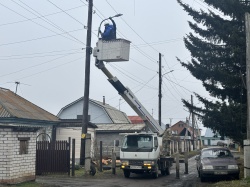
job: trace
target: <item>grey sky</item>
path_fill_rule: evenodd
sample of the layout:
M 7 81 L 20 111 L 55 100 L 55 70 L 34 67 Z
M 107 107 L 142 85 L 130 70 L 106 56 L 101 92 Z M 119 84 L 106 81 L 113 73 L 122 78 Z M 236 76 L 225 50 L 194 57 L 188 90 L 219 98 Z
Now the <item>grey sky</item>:
M 15 91 L 15 81 L 19 81 L 18 94 L 46 110 L 56 115 L 62 107 L 83 96 L 84 90 L 85 49 L 86 37 L 87 13 L 87 0 L 73 0 L 69 1 L 63 0 L 42 0 L 38 1 L 30 0 L 0 1 L 0 12 L 1 16 L 0 25 L 0 86 Z M 172 73 L 164 75 L 162 89 L 162 119 L 163 123 L 169 123 L 172 117 L 172 124 L 189 116 L 189 112 L 184 110 L 181 98 L 189 100 L 193 91 L 205 96 L 209 97 L 199 81 L 193 78 L 191 74 L 177 62 L 176 56 L 185 61 L 190 59 L 190 54 L 185 48 L 182 38 L 189 30 L 187 20 L 191 20 L 175 0 L 156 0 L 152 1 L 138 0 L 94 0 L 94 11 L 92 25 L 92 47 L 94 47 L 97 40 L 97 30 L 102 19 L 122 12 L 123 16 L 115 19 L 118 31 L 118 38 L 125 38 L 131 41 L 130 61 L 105 64 L 114 76 L 118 77 L 123 84 L 131 89 L 149 112 L 157 119 L 158 115 L 158 60 L 159 52 L 163 54 L 162 63 L 163 67 L 162 74 L 174 69 Z M 91 67 L 90 98 L 101 101 L 104 95 L 108 104 L 120 109 L 130 115 L 136 115 L 134 111 L 129 107 L 110 84 L 103 73 L 94 66 L 94 59 L 92 56 Z M 184 1 L 197 8 L 208 8 L 201 0 L 186 0 Z M 194 103 L 199 104 L 195 98 Z

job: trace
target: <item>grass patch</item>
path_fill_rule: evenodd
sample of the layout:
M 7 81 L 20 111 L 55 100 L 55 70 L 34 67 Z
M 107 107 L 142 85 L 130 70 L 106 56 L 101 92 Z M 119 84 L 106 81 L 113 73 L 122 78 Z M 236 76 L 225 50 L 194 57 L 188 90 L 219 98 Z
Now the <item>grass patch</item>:
M 34 181 L 30 181 L 32 182 L 26 182 L 14 185 L 9 185 L 12 187 L 57 187 L 54 185 L 49 185 L 45 184 L 47 185 L 39 183 L 38 183 Z
M 249 187 L 250 185 L 250 178 L 246 178 L 248 179 L 239 180 L 225 181 L 218 182 L 212 185 L 214 187 Z
M 200 151 L 196 150 L 194 151 L 192 151 L 188 152 L 188 158 L 190 158 L 194 156 L 199 154 Z M 180 153 L 179 155 L 179 159 L 184 159 L 185 157 L 184 153 Z M 176 153 L 171 155 L 173 156 L 171 157 L 176 158 Z

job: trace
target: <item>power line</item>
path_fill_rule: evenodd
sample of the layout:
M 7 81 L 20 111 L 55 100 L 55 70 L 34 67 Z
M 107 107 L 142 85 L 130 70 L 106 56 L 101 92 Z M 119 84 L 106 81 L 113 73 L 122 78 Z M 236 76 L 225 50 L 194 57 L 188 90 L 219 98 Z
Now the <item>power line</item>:
M 121 18 L 130 29 L 142 40 L 149 46 L 158 53 L 160 52 L 158 51 L 143 39 L 130 25 L 122 18 Z M 106 1 L 113 10 L 117 13 L 118 13 L 108 1 L 106 0 Z
M 4 77 L 10 75 L 18 73 L 26 70 L 29 69 L 39 66 L 44 65 L 42 64 L 46 64 L 59 59 L 63 58 L 67 56 L 69 56 L 69 54 L 66 54 L 66 55 L 58 57 L 48 61 L 35 65 L 24 68 L 17 71 L 5 74 L 0 76 L 0 77 Z
M 1 24 L 0 23 L 0 27 L 9 25 L 16 24 L 29 21 L 32 20 L 39 19 L 44 17 L 48 17 L 49 16 L 58 14 L 64 12 L 62 11 L 58 11 L 60 12 L 56 12 L 54 13 L 48 14 L 41 16 L 36 16 L 35 18 L 27 19 L 19 21 L 12 22 Z M 76 7 L 64 10 L 65 11 L 69 11 L 79 8 L 80 8 L 84 6 L 80 6 Z
M 81 60 L 82 60 L 82 57 L 74 60 L 72 60 L 71 61 L 58 65 L 51 68 L 47 69 L 44 70 L 30 75 L 19 78 L 20 79 L 18 80 L 23 79 L 37 75 L 51 70 L 54 69 L 55 69 L 62 66 L 76 61 Z
M 81 24 L 83 26 L 85 25 L 77 19 L 72 16 L 68 13 L 55 4 L 53 3 L 49 0 L 46 0 L 57 8 L 62 11 L 67 15 L 77 22 Z
M 36 53 L 22 54 L 17 54 L 2 56 L 0 56 L 0 60 L 4 60 L 17 59 L 27 58 L 40 57 L 53 56 L 60 55 L 64 55 L 65 53 L 62 54 L 61 52 L 76 53 L 81 49 L 77 48 L 76 49 L 60 50 L 45 52 Z M 54 53 L 60 53 L 58 54 L 52 54 Z M 75 52 L 70 52 L 70 51 L 74 51 Z M 83 47 L 81 50 L 84 49 Z M 36 55 L 38 56 L 35 56 Z
M 25 16 L 24 16 L 16 11 L 8 7 L 1 3 L 0 4 L 1 5 L 7 9 L 17 14 L 22 17 L 23 17 L 28 20 L 29 20 L 37 25 L 39 25 L 39 26 L 44 28 L 54 33 L 58 34 L 54 31 L 36 22 L 31 19 L 30 19 Z M 67 38 L 68 37 L 61 35 L 63 34 L 59 34 L 60 35 L 66 38 L 71 40 L 76 42 L 77 41 L 70 39 L 72 38 Z M 19 5 L 20 6 L 18 3 L 14 2 L 15 3 Z M 80 43 L 82 43 L 81 40 Z
M 60 33 L 58 33 L 54 35 L 52 35 L 41 37 L 31 39 L 19 41 L 13 42 L 8 43 L 0 44 L 0 46 L 4 46 L 18 44 L 29 42 L 30 42 L 43 39 L 49 38 L 57 36 L 61 36 L 65 37 L 62 35 L 67 34 L 71 32 L 74 32 L 82 30 L 83 29 L 78 29 L 76 30 L 71 31 Z M 81 44 L 84 44 L 85 45 L 82 41 Z
M 45 17 L 41 20 L 43 20 L 53 26 L 59 30 L 64 31 L 63 29 L 51 21 Z M 41 16 L 41 14 L 26 4 L 20 0 L 18 0 L 30 9 L 36 13 Z M 68 33 L 67 34 L 71 37 L 75 39 L 75 40 L 80 42 L 82 43 L 81 41 Z M 15 2 L 17 4 L 26 10 L 34 15 L 36 15 L 24 7 Z M 63 11 L 65 14 L 65 11 L 61 9 L 59 10 Z

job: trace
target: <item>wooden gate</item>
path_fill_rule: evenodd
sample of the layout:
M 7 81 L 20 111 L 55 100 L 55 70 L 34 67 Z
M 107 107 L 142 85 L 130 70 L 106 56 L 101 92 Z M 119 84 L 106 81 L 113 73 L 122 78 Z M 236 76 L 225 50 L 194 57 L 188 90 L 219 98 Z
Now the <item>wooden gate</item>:
M 38 175 L 52 173 L 68 173 L 69 176 L 70 174 L 70 143 L 66 141 L 56 141 L 52 142 L 46 141 L 39 141 L 37 142 L 36 151 L 36 174 Z

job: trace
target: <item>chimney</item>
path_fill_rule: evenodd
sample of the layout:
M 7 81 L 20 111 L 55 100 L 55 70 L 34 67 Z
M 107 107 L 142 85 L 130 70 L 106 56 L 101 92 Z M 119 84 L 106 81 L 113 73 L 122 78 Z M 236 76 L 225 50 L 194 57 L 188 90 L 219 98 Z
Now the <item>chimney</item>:
M 105 105 L 105 96 L 103 96 L 103 105 Z

